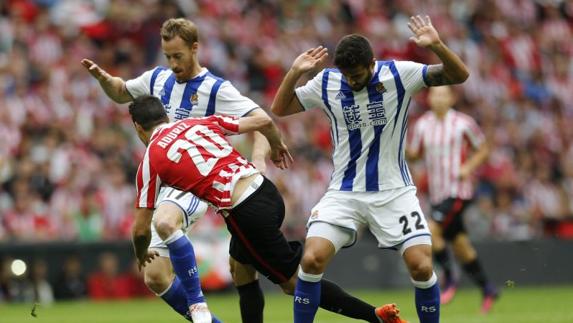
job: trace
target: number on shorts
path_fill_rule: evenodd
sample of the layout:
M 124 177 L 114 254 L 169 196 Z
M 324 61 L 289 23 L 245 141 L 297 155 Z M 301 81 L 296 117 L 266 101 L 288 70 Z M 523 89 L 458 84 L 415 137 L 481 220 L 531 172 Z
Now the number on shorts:
M 403 224 L 403 229 L 402 231 L 404 235 L 411 234 L 412 230 L 409 226 L 409 221 L 406 215 L 404 215 L 399 218 L 399 223 Z M 424 229 L 424 225 L 422 224 L 422 220 L 421 215 L 417 212 L 415 211 L 410 214 L 410 217 L 415 218 L 416 221 L 414 225 L 415 230 L 419 230 Z
M 216 164 L 219 159 L 227 156 L 232 152 L 232 148 L 225 139 L 221 138 L 221 136 L 211 130 L 207 127 L 200 125 L 195 125 L 185 133 L 185 139 L 179 139 L 175 142 L 172 145 L 167 153 L 167 157 L 173 162 L 178 163 L 182 156 L 181 150 L 185 150 L 193 161 L 201 175 L 206 176 L 210 173 L 212 169 Z M 198 146 L 203 148 L 213 157 L 205 158 L 198 149 Z

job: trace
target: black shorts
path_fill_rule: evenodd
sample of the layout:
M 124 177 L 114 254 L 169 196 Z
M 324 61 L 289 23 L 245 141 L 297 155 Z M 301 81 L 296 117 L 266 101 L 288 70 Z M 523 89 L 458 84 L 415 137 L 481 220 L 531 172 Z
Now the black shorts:
M 471 200 L 464 200 L 457 198 L 448 198 L 439 204 L 433 205 L 431 215 L 432 219 L 440 225 L 444 238 L 449 241 L 453 240 L 458 234 L 466 232 L 462 215 L 467 206 L 471 204 Z
M 282 197 L 272 182 L 265 178 L 260 187 L 251 195 L 236 207 L 231 210 L 229 215 L 225 219 L 228 229 L 232 236 L 230 244 L 229 253 L 234 259 L 243 264 L 250 264 L 260 273 L 276 284 L 284 283 L 290 279 L 296 272 L 302 256 L 302 244 L 298 242 L 288 242 L 280 230 L 285 214 L 285 207 Z

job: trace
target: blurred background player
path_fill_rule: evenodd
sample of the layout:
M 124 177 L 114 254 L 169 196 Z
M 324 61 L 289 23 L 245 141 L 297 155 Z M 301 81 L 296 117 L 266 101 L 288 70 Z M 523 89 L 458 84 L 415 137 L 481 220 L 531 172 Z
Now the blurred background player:
M 174 121 L 191 116 L 206 116 L 214 114 L 222 114 L 239 116 L 264 114 L 257 104 L 240 94 L 231 83 L 212 74 L 198 63 L 199 38 L 197 29 L 193 23 L 186 19 L 180 18 L 166 20 L 161 29 L 161 46 L 170 68 L 158 66 L 136 78 L 128 81 L 110 75 L 89 59 L 83 59 L 82 63 L 99 83 L 108 97 L 118 103 L 126 103 L 142 95 L 154 95 L 160 99 L 169 117 Z M 151 249 L 157 251 L 159 256 L 152 260 L 145 268 L 145 281 L 147 286 L 164 300 L 181 315 L 187 316 L 188 304 L 204 302 L 196 267 L 196 262 L 192 245 L 188 242 L 179 246 L 174 257 L 171 245 L 165 245 L 164 240 L 177 231 L 190 229 L 191 224 L 205 214 L 208 205 L 191 194 L 166 187 L 162 187 L 153 219 Z M 262 172 L 266 169 L 264 159 L 268 145 L 263 138 L 255 134 L 255 141 L 253 151 L 253 161 Z M 263 297 L 257 280 L 244 286 L 236 285 L 242 299 L 251 299 L 255 302 Z M 255 272 L 252 268 L 241 268 L 230 259 L 234 279 L 244 271 Z M 188 280 L 186 274 L 191 268 L 195 275 Z
M 407 149 L 408 158 L 414 160 L 422 157 L 428 170 L 429 191 L 432 208 L 430 226 L 432 234 L 432 247 L 435 259 L 443 269 L 443 289 L 441 295 L 441 304 L 448 304 L 454 296 L 457 284 L 446 244 L 450 244 L 456 257 L 460 262 L 464 270 L 483 291 L 482 312 L 489 312 L 498 292 L 488 280 L 465 230 L 463 219 L 463 213 L 471 203 L 474 193 L 473 174 L 487 159 L 489 152 L 488 145 L 482 132 L 473 118 L 452 108 L 456 99 L 451 88 L 447 86 L 429 88 L 428 102 L 431 109 L 419 118 L 414 127 L 412 138 Z
M 416 196 L 416 191 L 404 158 L 408 107 L 411 97 L 424 87 L 465 82 L 470 73 L 462 60 L 442 42 L 429 17 L 412 16 L 408 24 L 414 35 L 411 39 L 419 46 L 432 50 L 441 60 L 443 64 L 427 65 L 404 61 L 376 61 L 369 41 L 365 37 L 355 34 L 342 37 L 336 48 L 334 62 L 336 69 L 326 68 L 303 86 L 295 89 L 295 85 L 301 76 L 323 62 L 327 51 L 320 47 L 309 50 L 298 57 L 283 80 L 272 106 L 273 113 L 280 116 L 290 115 L 318 107 L 322 108 L 330 119 L 334 150 L 333 154 L 334 170 L 328 191 L 311 212 L 305 248 L 295 294 L 294 310 L 295 322 L 304 323 L 313 321 L 321 297 L 320 280 L 328 264 L 341 247 L 353 245 L 359 228 L 367 226 L 377 239 L 380 247 L 399 250 L 408 268 L 415 290 L 416 309 L 421 323 L 439 322 L 440 299 L 437 278 L 433 270 L 430 232 Z M 299 299 L 309 299 L 300 303 Z

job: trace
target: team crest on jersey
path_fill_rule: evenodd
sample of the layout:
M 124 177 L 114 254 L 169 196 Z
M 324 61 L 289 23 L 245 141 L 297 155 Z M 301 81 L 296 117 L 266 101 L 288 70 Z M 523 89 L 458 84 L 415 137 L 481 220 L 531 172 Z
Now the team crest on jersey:
M 378 93 L 384 93 L 386 92 L 386 88 L 384 87 L 383 83 L 378 83 L 375 88 Z
M 191 96 L 190 101 L 192 105 L 197 105 L 198 103 L 198 95 L 199 94 L 195 93 Z

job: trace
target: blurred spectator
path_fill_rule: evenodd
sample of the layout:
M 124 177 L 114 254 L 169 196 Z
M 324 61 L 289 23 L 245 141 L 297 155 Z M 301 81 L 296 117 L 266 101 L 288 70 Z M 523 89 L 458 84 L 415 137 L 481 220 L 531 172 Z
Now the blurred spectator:
M 98 269 L 89 275 L 87 282 L 87 289 L 88 295 L 91 299 L 95 300 L 118 299 L 122 299 L 130 297 L 130 289 L 127 282 L 119 271 L 119 266 L 117 257 L 115 254 L 106 252 L 99 255 Z
M 478 192 L 479 212 L 485 212 L 491 224 L 480 238 L 525 239 L 547 236 L 571 237 L 566 234 L 556 234 L 573 219 L 572 192 L 573 172 L 563 159 L 573 154 L 573 41 L 573 6 L 570 1 L 498 0 L 478 1 L 474 0 L 431 2 L 419 0 L 253 1 L 165 0 L 103 1 L 19 1 L 0 1 L 0 143 L 0 240 L 64 239 L 71 240 L 124 239 L 129 237 L 134 171 L 144 149 L 135 138 L 125 107 L 116 107 L 105 95 L 78 63 L 82 57 L 92 58 L 113 74 L 128 79 L 157 64 L 166 64 L 159 48 L 158 28 L 165 18 L 186 15 L 198 25 L 202 46 L 200 61 L 214 72 L 231 80 L 241 91 L 264 107 L 269 106 L 279 81 L 297 53 L 319 44 L 333 49 L 341 35 L 354 32 L 363 33 L 371 39 L 378 58 L 413 60 L 434 63 L 436 58 L 408 42 L 407 17 L 414 13 L 430 14 L 446 42 L 467 61 L 472 71 L 469 80 L 457 88 L 461 111 L 472 115 L 485 131 L 493 149 L 490 159 L 480 175 L 480 186 L 488 188 Z M 290 238 L 303 238 L 308 213 L 326 188 L 332 167 L 328 160 L 330 152 L 330 130 L 323 114 L 313 114 L 302 118 L 294 117 L 281 125 L 297 161 L 292 170 L 284 172 L 269 168 L 268 174 L 281 189 L 288 209 L 284 227 Z M 412 120 L 425 111 L 427 105 L 423 93 L 415 98 L 410 107 Z M 245 147 L 249 137 L 233 140 L 238 147 Z M 425 199 L 424 190 L 419 189 L 420 200 Z M 414 176 L 423 180 L 423 173 Z
M 63 266 L 54 283 L 54 294 L 56 299 L 61 300 L 77 299 L 85 297 L 87 294 L 87 283 L 83 273 L 82 266 L 79 256 L 72 255 L 65 259 Z

